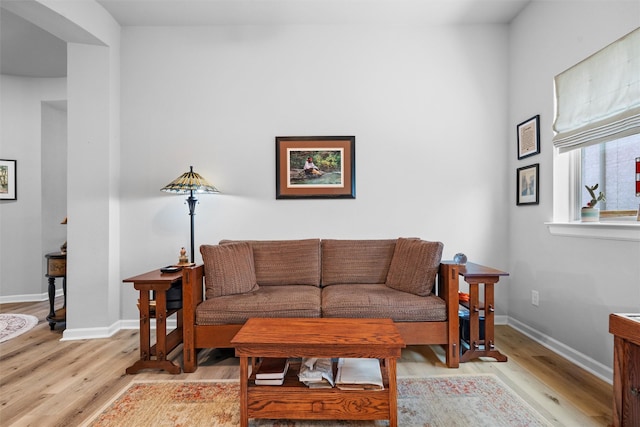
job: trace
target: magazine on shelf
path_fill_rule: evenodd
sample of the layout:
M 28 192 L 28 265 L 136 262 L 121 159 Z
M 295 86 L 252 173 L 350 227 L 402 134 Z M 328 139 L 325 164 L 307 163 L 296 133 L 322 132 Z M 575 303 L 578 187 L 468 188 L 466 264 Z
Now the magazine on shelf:
M 287 358 L 263 358 L 259 366 L 255 376 L 256 380 L 256 384 L 258 384 L 257 380 L 283 380 L 287 372 L 289 366 L 289 362 Z
M 299 380 L 309 387 L 312 388 L 331 388 L 335 385 L 333 373 L 333 361 L 329 358 L 304 358 L 303 357 L 298 375 Z
M 336 380 L 336 386 L 341 389 L 346 390 L 383 390 L 384 388 L 381 369 L 379 360 L 374 358 L 340 358 L 338 362 L 338 370 Z

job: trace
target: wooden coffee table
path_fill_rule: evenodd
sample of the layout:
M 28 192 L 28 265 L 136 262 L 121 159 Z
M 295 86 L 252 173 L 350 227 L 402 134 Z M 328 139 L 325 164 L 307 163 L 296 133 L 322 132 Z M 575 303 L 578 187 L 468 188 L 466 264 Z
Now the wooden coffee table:
M 240 360 L 240 381 L 241 427 L 247 427 L 249 418 L 276 419 L 372 420 L 388 419 L 390 427 L 397 427 L 397 399 L 396 360 L 405 344 L 391 319 L 294 318 L 253 318 L 248 320 L 231 341 Z M 258 357 L 283 357 L 294 358 L 309 357 L 328 358 L 343 357 L 380 359 L 385 390 L 341 390 L 336 387 L 328 389 L 312 389 L 297 380 L 297 371 L 287 377 L 284 384 L 279 386 L 255 386 L 254 377 L 249 375 L 249 358 L 253 368 Z

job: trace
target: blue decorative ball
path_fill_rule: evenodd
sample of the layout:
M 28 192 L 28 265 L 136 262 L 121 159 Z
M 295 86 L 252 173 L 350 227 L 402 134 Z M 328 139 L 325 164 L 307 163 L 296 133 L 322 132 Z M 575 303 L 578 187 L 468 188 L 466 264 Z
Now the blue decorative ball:
M 467 256 L 463 253 L 457 253 L 454 257 L 453 259 L 456 264 L 464 265 L 467 261 Z

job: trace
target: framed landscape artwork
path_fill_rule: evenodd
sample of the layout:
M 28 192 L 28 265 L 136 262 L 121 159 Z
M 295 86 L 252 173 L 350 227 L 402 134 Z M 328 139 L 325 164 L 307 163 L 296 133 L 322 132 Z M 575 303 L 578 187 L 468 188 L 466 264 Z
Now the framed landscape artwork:
M 540 153 L 540 143 L 539 122 L 540 116 L 537 115 L 517 125 L 518 159 L 521 159 Z
M 355 136 L 322 136 L 308 137 L 282 136 L 276 138 L 276 199 L 319 198 L 355 198 Z
M 517 205 L 539 204 L 539 164 L 534 164 L 529 166 L 523 167 L 517 169 Z
M 0 159 L 0 200 L 17 200 L 16 169 L 16 160 L 8 160 Z

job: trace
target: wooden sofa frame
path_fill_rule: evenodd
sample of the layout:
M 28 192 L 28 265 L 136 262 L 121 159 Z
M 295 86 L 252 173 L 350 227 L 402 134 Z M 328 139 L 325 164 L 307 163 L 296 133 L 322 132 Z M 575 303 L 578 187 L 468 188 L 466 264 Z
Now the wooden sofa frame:
M 446 302 L 447 321 L 435 322 L 396 322 L 397 327 L 406 345 L 441 345 L 445 350 L 447 368 L 458 368 L 460 356 L 459 341 L 458 295 L 459 285 L 459 273 L 457 265 L 440 263 L 438 278 L 434 291 Z M 195 321 L 196 307 L 203 301 L 204 291 L 204 265 L 200 265 L 183 269 L 182 289 L 183 299 L 183 370 L 188 373 L 193 372 L 197 369 L 197 350 L 204 348 L 229 348 L 233 347 L 230 342 L 235 335 L 243 325 L 239 324 L 217 325 L 197 325 Z

